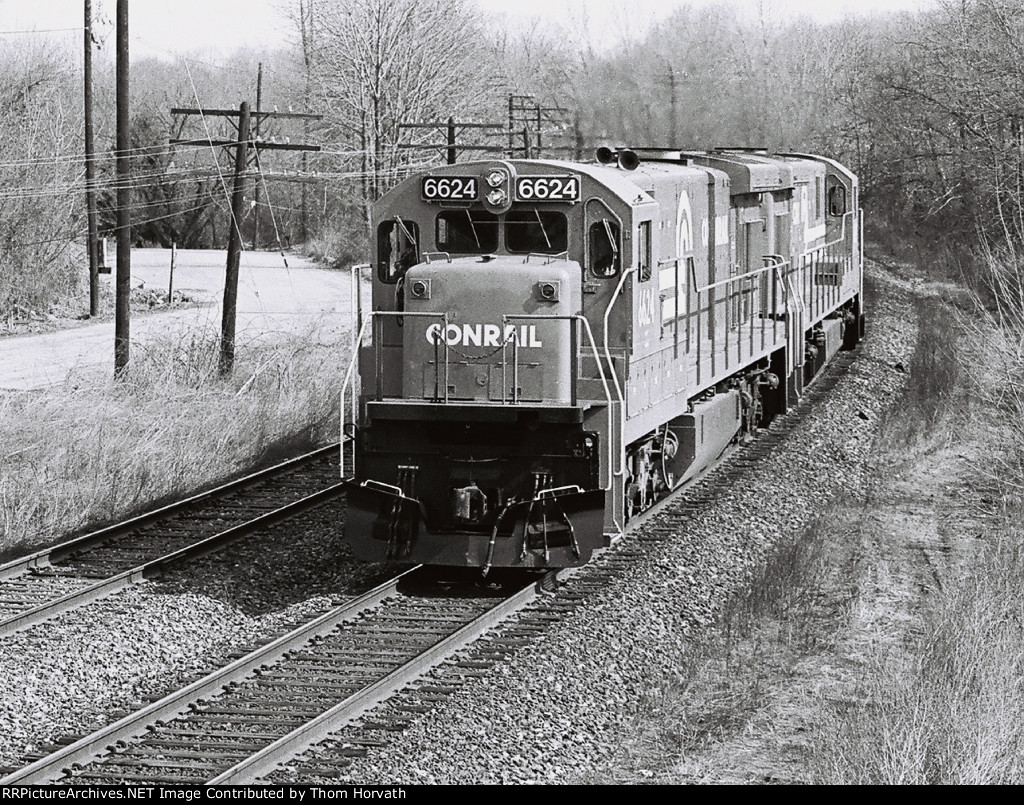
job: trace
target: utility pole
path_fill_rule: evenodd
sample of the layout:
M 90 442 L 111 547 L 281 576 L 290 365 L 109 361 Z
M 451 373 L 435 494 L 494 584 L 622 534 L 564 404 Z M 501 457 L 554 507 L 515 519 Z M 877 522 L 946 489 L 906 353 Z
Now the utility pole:
M 128 0 L 117 0 L 116 11 L 116 114 L 117 238 L 117 265 L 115 289 L 115 377 L 123 377 L 129 362 L 129 340 L 131 251 L 130 207 L 131 197 L 130 177 L 129 102 L 129 55 Z
M 238 276 L 242 243 L 240 226 L 244 213 L 244 187 L 250 137 L 250 108 L 248 102 L 241 102 L 239 110 L 239 139 L 236 149 L 236 157 L 234 183 L 231 200 L 232 224 L 229 233 L 226 274 L 222 320 L 221 346 L 219 368 L 222 375 L 230 374 L 234 365 Z
M 670 92 L 670 147 L 675 148 L 679 145 L 678 141 L 677 120 L 678 122 L 677 105 L 678 101 L 676 75 L 674 67 L 669 63 L 668 72 L 668 77 Z
M 501 134 L 504 123 L 458 122 L 452 116 L 445 121 L 436 121 L 399 124 L 399 131 L 424 129 L 442 133 L 444 137 L 444 143 L 400 143 L 397 147 L 401 150 L 436 150 L 443 153 L 447 164 L 456 164 L 457 151 L 474 151 L 488 153 L 501 153 L 505 151 L 504 147 L 496 145 L 478 144 L 457 144 L 457 132 L 463 129 L 480 131 L 486 136 L 496 136 Z
M 84 133 L 87 222 L 87 247 L 89 263 L 90 314 L 93 318 L 99 314 L 98 236 L 97 210 L 95 182 L 95 157 L 92 90 L 92 52 L 93 48 L 91 0 L 84 0 Z
M 301 208 L 300 217 L 302 236 L 302 243 L 308 241 L 309 224 L 308 215 L 308 183 L 303 181 L 300 188 L 301 194 Z M 301 155 L 301 170 L 303 177 L 308 176 L 308 151 L 303 151 Z M 306 119 L 303 124 L 303 133 L 304 139 L 308 139 L 309 133 L 309 119 Z
M 261 184 L 257 179 L 254 190 L 254 225 L 252 243 L 253 250 L 259 250 L 259 223 Z M 261 61 L 258 66 L 256 101 L 255 140 L 259 142 L 260 132 L 260 115 L 262 108 L 262 97 L 263 65 Z
M 569 145 L 564 142 L 565 134 L 571 127 L 570 110 L 561 106 L 544 107 L 531 95 L 521 95 L 509 94 L 508 99 L 508 147 L 506 151 L 509 158 L 513 158 L 518 150 L 515 145 L 516 136 L 522 135 L 523 141 L 522 152 L 526 158 L 543 156 L 544 151 L 574 153 L 576 143 Z M 543 136 L 545 124 L 556 139 L 563 140 L 561 145 L 545 145 Z M 535 129 L 531 136 L 529 131 L 531 126 Z
M 262 149 L 319 151 L 321 146 L 313 145 L 253 141 L 251 136 L 252 118 L 249 102 L 242 102 L 238 110 L 222 109 L 171 108 L 172 115 L 198 115 L 204 117 L 238 118 L 238 136 L 236 140 L 192 139 L 172 139 L 170 144 L 177 144 L 233 147 L 235 151 L 235 166 L 234 183 L 231 198 L 232 219 L 228 245 L 219 368 L 222 375 L 230 374 L 234 365 L 238 274 L 242 247 L 241 224 L 244 217 L 244 191 L 250 146 L 257 152 Z M 271 117 L 305 119 L 321 119 L 320 115 L 301 113 L 261 112 L 256 117 L 257 128 L 261 119 Z

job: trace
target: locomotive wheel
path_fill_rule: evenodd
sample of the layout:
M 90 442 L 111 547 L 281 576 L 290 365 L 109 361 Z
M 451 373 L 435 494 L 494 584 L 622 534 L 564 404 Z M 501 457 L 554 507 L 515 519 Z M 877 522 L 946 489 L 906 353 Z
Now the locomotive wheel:
M 631 519 L 643 509 L 639 501 L 640 497 L 640 490 L 638 485 L 628 480 L 625 486 L 625 512 L 627 521 Z

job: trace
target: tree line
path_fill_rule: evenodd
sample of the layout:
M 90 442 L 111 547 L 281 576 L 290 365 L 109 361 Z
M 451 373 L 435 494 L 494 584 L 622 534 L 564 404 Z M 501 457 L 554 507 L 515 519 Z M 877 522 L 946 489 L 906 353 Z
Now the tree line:
M 246 243 L 270 248 L 303 242 L 339 263 L 365 259 L 370 203 L 412 169 L 442 160 L 439 131 L 402 128 L 409 123 L 444 120 L 507 122 L 508 97 L 530 97 L 537 107 L 561 109 L 561 125 L 542 132 L 545 146 L 619 144 L 697 149 L 725 145 L 817 152 L 836 157 L 860 173 L 870 219 L 879 231 L 910 233 L 923 242 L 968 246 L 1024 240 L 1024 8 L 1014 0 L 939 0 L 921 13 L 848 18 L 832 23 L 743 15 L 731 6 L 681 6 L 643 35 L 596 36 L 584 15 L 565 28 L 539 22 L 512 29 L 483 16 L 471 0 L 288 0 L 293 44 L 272 53 L 144 59 L 132 63 L 132 129 L 133 239 L 148 246 L 221 247 L 227 239 L 230 156 L 223 148 L 170 145 L 173 139 L 231 138 L 228 120 L 171 115 L 172 107 L 235 108 L 241 100 L 256 101 L 259 64 L 263 63 L 262 108 L 319 113 L 317 121 L 266 121 L 260 138 L 320 143 L 321 153 L 264 152 L 250 180 L 250 205 L 241 226 Z M 83 191 L 80 55 L 36 40 L 0 43 L 0 129 L 7 145 L 0 169 L 0 315 L 8 319 L 73 299 L 82 275 Z M 102 229 L 112 233 L 117 212 L 113 187 L 113 63 L 101 59 L 95 76 Z M 465 140 L 507 145 L 507 132 L 467 134 Z

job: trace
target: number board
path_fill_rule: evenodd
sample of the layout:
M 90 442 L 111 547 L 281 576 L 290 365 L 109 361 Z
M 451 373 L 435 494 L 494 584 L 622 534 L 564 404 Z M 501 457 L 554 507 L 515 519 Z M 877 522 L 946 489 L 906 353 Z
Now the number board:
M 479 178 L 474 176 L 443 176 L 422 178 L 421 189 L 423 199 L 429 201 L 445 200 L 462 201 L 477 201 Z
M 574 174 L 563 176 L 520 176 L 516 178 L 515 186 L 516 200 L 523 201 L 577 202 L 580 198 L 580 178 Z

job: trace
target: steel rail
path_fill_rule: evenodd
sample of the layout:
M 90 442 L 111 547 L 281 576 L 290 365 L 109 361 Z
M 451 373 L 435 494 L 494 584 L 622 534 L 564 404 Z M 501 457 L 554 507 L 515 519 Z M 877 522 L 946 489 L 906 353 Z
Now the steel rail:
M 193 505 L 274 476 L 307 462 L 329 455 L 338 450 L 339 444 L 333 444 L 191 496 L 124 521 L 77 537 L 0 565 L 0 581 L 15 578 L 37 567 L 45 567 L 75 552 L 87 549 L 146 525 L 173 515 Z
M 210 780 L 207 785 L 252 785 L 282 763 L 328 737 L 334 732 L 356 719 L 419 677 L 458 650 L 467 646 L 492 627 L 537 598 L 542 581 L 534 581 L 519 591 L 381 679 L 347 698 L 325 712 Z
M 796 428 L 821 397 L 830 391 L 857 357 L 858 352 L 843 352 L 823 368 L 808 388 L 808 394 L 786 413 L 776 418 L 751 448 L 733 446 L 700 474 L 678 486 L 665 498 L 631 519 L 622 537 L 615 540 L 611 546 L 595 551 L 595 559 L 583 566 L 559 570 L 555 575 L 557 581 L 552 595 L 546 599 L 554 607 L 545 610 L 543 604 L 539 611 L 551 612 L 551 618 L 540 616 L 539 621 L 560 620 L 581 603 L 580 592 L 597 583 L 606 584 L 611 575 L 628 572 L 636 558 L 649 555 L 645 542 L 673 539 L 677 531 L 676 527 L 657 528 L 658 523 L 670 523 L 691 518 L 691 509 L 713 500 L 717 493 L 732 488 L 733 484 L 780 444 Z M 241 762 L 239 766 L 212 779 L 207 784 L 264 783 L 271 772 L 292 751 L 268 746 L 261 754 Z M 328 730 L 311 723 L 301 728 L 304 743 L 313 745 L 329 737 L 343 744 L 359 740 L 352 737 L 352 720 L 337 713 Z M 333 764 L 345 754 L 334 748 L 326 748 L 320 758 L 300 760 L 293 778 L 301 780 L 306 772 L 317 776 L 317 769 L 337 770 Z M 407 681 L 398 693 L 399 703 L 406 695 L 415 704 L 416 694 Z M 575 581 L 581 586 L 569 588 L 571 598 L 562 601 L 558 588 Z M 644 537 L 644 525 L 655 527 L 650 536 Z M 603 564 L 595 560 L 600 555 L 606 555 L 610 561 Z M 436 683 L 441 686 L 452 685 L 442 677 Z M 502 661 L 487 659 L 488 667 Z M 252 769 L 259 764 L 264 771 Z M 637 542 L 627 541 L 632 536 Z
M 293 516 L 342 494 L 344 490 L 343 485 L 339 483 L 265 514 L 217 533 L 195 543 L 84 587 L 80 589 L 9 617 L 0 621 L 0 638 L 39 624 L 69 610 L 81 607 L 96 600 L 106 597 L 134 584 L 154 578 L 179 563 L 199 557 L 216 550 L 247 534 Z M 338 449 L 333 445 L 330 450 Z
M 16 784 L 43 784 L 58 781 L 65 769 L 92 762 L 117 746 L 143 736 L 153 722 L 172 720 L 188 712 L 190 705 L 220 693 L 226 686 L 244 679 L 262 666 L 274 663 L 313 638 L 327 635 L 341 624 L 396 593 L 399 583 L 418 570 L 418 565 L 373 589 L 299 627 L 249 654 L 169 695 L 83 738 L 0 779 L 0 786 Z

